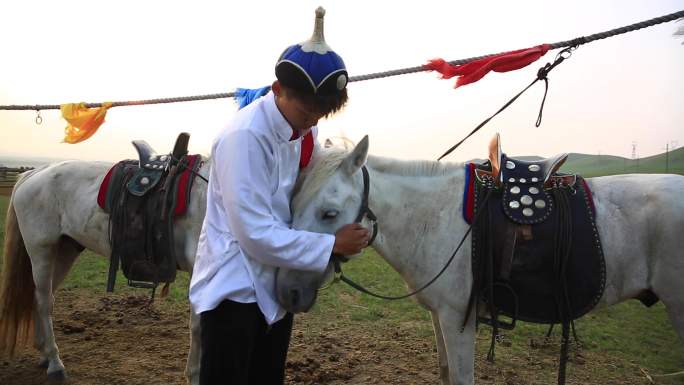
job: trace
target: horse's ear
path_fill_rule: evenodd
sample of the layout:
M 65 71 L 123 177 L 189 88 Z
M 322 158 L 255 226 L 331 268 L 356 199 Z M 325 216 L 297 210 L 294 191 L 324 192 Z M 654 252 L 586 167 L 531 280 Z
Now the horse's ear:
M 348 175 L 352 175 L 362 167 L 365 163 L 367 158 L 369 146 L 369 139 L 367 135 L 355 146 L 353 151 L 345 158 L 341 165 L 343 169 Z

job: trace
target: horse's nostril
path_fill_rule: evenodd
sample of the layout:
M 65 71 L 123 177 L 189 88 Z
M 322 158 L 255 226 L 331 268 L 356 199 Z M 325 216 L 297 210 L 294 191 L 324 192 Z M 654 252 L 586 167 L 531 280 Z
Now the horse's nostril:
M 297 306 L 300 298 L 300 294 L 298 290 L 294 289 L 291 289 L 290 292 L 291 296 L 290 297 L 292 306 L 295 307 Z

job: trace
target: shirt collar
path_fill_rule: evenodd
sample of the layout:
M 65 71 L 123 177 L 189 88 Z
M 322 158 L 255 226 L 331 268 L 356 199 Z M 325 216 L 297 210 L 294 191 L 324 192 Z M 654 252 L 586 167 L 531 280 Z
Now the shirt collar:
M 275 103 L 275 94 L 270 90 L 269 93 L 265 96 L 264 105 L 272 125 L 272 128 L 279 142 L 285 142 L 296 139 L 293 129 L 289 123 L 282 114 Z
M 279 141 L 284 142 L 297 140 L 309 133 L 312 129 L 309 129 L 299 135 L 291 126 L 279 110 L 275 102 L 275 94 L 271 91 L 265 96 L 264 105 L 272 123 L 272 127 Z

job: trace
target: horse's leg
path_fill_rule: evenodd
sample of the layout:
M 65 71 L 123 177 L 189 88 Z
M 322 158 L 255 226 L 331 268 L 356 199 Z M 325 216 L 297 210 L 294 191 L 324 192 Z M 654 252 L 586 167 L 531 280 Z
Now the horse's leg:
M 186 367 L 186 374 L 189 385 L 199 385 L 200 363 L 201 352 L 200 339 L 201 334 L 200 323 L 200 315 L 196 314 L 191 308 L 190 313 L 190 350 L 188 356 Z
M 440 371 L 440 378 L 443 385 L 449 385 L 449 371 L 447 358 L 447 354 L 444 342 L 444 338 L 439 321 L 439 315 L 435 312 L 430 312 L 433 323 L 433 327 L 435 335 L 437 349 L 439 361 Z
M 651 267 L 649 282 L 652 290 L 664 304 L 673 327 L 680 337 L 680 341 L 684 344 L 684 281 L 682 277 L 684 270 L 684 240 L 680 230 L 684 224 L 684 204 L 680 204 L 679 196 L 667 207 L 660 217 L 659 224 L 662 226 L 657 234 L 653 234 L 657 241 L 653 241 L 654 247 L 652 258 L 653 263 Z
M 52 290 L 54 277 L 53 274 L 57 257 L 53 252 L 56 248 L 55 245 L 37 246 L 32 247 L 27 243 L 27 249 L 31 258 L 33 269 L 33 277 L 35 284 L 35 304 L 36 308 L 35 313 L 36 317 L 35 321 L 43 337 L 42 355 L 48 362 L 47 374 L 49 379 L 60 381 L 66 379 L 66 372 L 63 364 L 59 356 L 59 351 L 55 341 L 52 318 L 52 314 L 54 303 L 54 298 Z
M 37 322 L 38 318 L 37 308 L 34 303 L 33 315 L 32 318 L 34 321 L 34 333 L 33 346 L 41 355 L 38 366 L 42 368 L 47 368 L 49 363 L 47 358 L 43 356 L 44 344 L 45 338 L 40 322 Z
M 471 315 L 462 332 L 461 327 L 463 321 L 464 313 L 450 308 L 439 309 L 438 315 L 446 349 L 449 372 L 450 385 L 474 385 L 474 379 L 475 330 L 474 314 Z
M 52 281 L 52 295 L 54 295 L 73 265 L 74 262 L 84 248 L 69 238 L 63 238 L 58 245 L 59 257 L 54 266 Z M 35 321 L 34 326 L 34 346 L 41 354 L 41 358 L 39 362 L 39 367 L 48 368 L 49 364 L 49 359 L 45 352 L 45 334 L 43 331 L 42 322 Z M 33 320 L 39 320 L 37 306 L 35 306 Z
M 684 344 L 684 301 L 680 301 L 677 303 L 665 303 L 668 315 L 671 321 L 673 327 L 678 334 L 680 338 L 681 343 Z
M 667 268 L 656 269 L 655 273 L 652 276 L 652 287 L 653 291 L 664 304 L 673 327 L 678 334 L 682 343 L 684 344 L 684 282 L 681 278 L 682 271 L 684 271 L 684 266 L 679 268 L 674 264 L 667 264 Z M 683 264 L 680 261 L 679 265 Z

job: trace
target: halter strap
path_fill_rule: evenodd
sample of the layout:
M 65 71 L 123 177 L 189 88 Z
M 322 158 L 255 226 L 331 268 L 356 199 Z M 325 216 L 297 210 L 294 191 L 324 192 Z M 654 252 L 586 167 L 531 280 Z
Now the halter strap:
M 367 246 L 371 246 L 377 235 L 378 225 L 376 216 L 370 208 L 368 203 L 369 199 L 370 185 L 369 174 L 365 165 L 362 168 L 363 181 L 364 185 L 361 205 L 354 223 L 360 223 L 366 216 L 372 223 L 372 234 Z M 333 253 L 331 257 L 332 260 L 335 264 L 336 271 L 340 273 L 339 262 L 348 262 L 349 259 L 345 256 Z
M 369 199 L 370 185 L 369 174 L 365 165 L 362 167 L 362 171 L 364 187 L 361 206 L 360 210 L 355 220 L 356 223 L 360 223 L 366 216 L 372 223 L 373 228 L 371 238 L 369 241 L 368 245 L 372 244 L 377 234 L 377 217 L 370 208 L 368 203 Z

